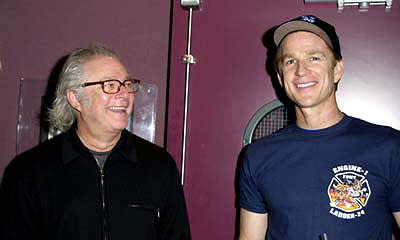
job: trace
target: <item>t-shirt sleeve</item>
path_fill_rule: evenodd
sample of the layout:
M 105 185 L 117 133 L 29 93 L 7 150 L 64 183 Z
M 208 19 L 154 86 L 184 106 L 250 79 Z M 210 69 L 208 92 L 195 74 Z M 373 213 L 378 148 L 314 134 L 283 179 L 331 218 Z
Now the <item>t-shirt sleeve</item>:
M 254 162 L 249 157 L 248 152 L 245 152 L 243 160 L 243 163 L 241 167 L 240 176 L 240 207 L 252 212 L 259 213 L 266 213 L 266 209 L 264 201 L 257 182 L 256 174 L 254 166 Z
M 400 143 L 397 145 L 393 151 L 392 158 L 390 162 L 391 166 L 390 167 L 390 191 L 389 202 L 392 212 L 400 212 Z

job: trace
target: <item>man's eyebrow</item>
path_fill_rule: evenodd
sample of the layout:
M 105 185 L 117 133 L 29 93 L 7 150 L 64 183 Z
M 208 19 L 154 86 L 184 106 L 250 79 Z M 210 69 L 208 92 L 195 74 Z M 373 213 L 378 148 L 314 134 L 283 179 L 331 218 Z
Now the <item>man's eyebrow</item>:
M 282 57 L 282 59 L 293 58 L 293 55 L 291 54 L 283 54 Z
M 117 80 L 124 81 L 129 79 L 133 79 L 132 78 L 130 75 L 126 75 L 128 76 L 123 77 L 120 79 L 116 77 L 108 76 L 104 76 L 106 77 L 101 78 L 101 81 L 112 80 Z
M 327 55 L 326 55 L 324 51 L 318 50 L 310 50 L 312 51 L 308 51 L 307 54 L 308 55 L 317 55 L 315 54 L 321 55 L 326 58 Z

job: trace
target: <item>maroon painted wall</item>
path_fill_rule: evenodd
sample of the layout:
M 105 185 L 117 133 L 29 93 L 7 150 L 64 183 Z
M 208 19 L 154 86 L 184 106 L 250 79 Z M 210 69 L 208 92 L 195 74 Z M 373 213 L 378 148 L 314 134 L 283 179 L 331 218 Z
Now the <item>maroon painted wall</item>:
M 346 9 L 339 15 L 335 5 L 304 5 L 302 1 L 284 0 L 279 1 L 255 0 L 245 1 L 239 0 L 221 1 L 203 0 L 202 10 L 194 11 L 192 53 L 198 61 L 191 68 L 191 74 L 189 96 L 187 150 L 185 189 L 189 209 L 193 239 L 233 239 L 235 232 L 235 198 L 234 183 L 236 167 L 246 126 L 251 117 L 260 107 L 276 98 L 270 79 L 264 68 L 266 52 L 261 40 L 266 30 L 283 21 L 305 14 L 314 14 L 334 24 L 342 41 L 345 66 L 345 72 L 338 91 L 340 108 L 348 114 L 374 122 L 389 125 L 400 129 L 400 103 L 397 99 L 400 87 L 400 61 L 396 58 L 400 51 L 398 40 L 400 36 L 400 5 L 396 0 L 391 13 L 385 13 L 382 8 L 372 9 L 365 13 L 360 13 L 355 9 Z M 167 148 L 177 160 L 181 158 L 181 150 L 185 69 L 180 59 L 186 52 L 187 12 L 180 7 L 179 1 L 175 1 L 173 17 L 171 68 L 168 117 L 168 127 Z
M 366 13 L 360 13 L 355 9 L 345 9 L 344 13 L 338 15 L 334 5 L 304 5 L 302 1 L 284 0 L 279 1 L 255 0 L 243 1 L 239 0 L 221 1 L 203 0 L 202 10 L 194 11 L 192 52 L 198 62 L 191 67 L 191 81 L 190 88 L 186 180 L 185 188 L 191 223 L 193 239 L 232 239 L 234 235 L 235 219 L 235 201 L 234 182 L 237 160 L 242 147 L 241 143 L 246 124 L 259 107 L 275 98 L 275 93 L 264 67 L 265 51 L 261 39 L 265 31 L 279 22 L 303 14 L 315 14 L 335 24 L 342 41 L 345 64 L 345 73 L 338 91 L 340 106 L 346 113 L 375 122 L 389 125 L 400 129 L 400 103 L 396 99 L 400 85 L 400 63 L 396 57 L 400 51 L 397 39 L 400 39 L 400 7 L 396 0 L 391 13 L 384 13 L 383 9 L 372 9 Z M 84 46 L 94 40 L 106 43 L 119 52 L 129 69 L 135 76 L 157 84 L 160 88 L 157 109 L 156 143 L 163 144 L 168 52 L 170 1 L 154 0 L 79 1 L 73 0 L 65 2 L 45 0 L 35 2 L 24 0 L 2 0 L 0 4 L 0 59 L 3 67 L 0 71 L 0 97 L 3 107 L 0 123 L 3 127 L 0 136 L 0 177 L 5 166 L 15 154 L 16 126 L 19 79 L 47 79 L 57 61 L 73 48 Z M 180 0 L 174 0 L 170 66 L 170 85 L 168 103 L 167 148 L 179 162 L 181 149 L 184 81 L 184 66 L 180 60 L 186 48 L 187 12 L 180 7 Z M 39 86 L 31 91 L 44 91 Z
M 5 166 L 16 155 L 16 126 L 19 89 L 19 78 L 25 78 L 27 82 L 36 79 L 47 80 L 58 60 L 74 48 L 87 46 L 92 41 L 100 42 L 108 45 L 119 53 L 125 64 L 133 76 L 158 86 L 158 94 L 156 128 L 156 143 L 163 146 L 167 79 L 170 15 L 171 1 L 159 0 L 121 0 L 109 1 L 87 0 L 83 1 L 77 0 L 62 1 L 44 0 L 39 1 L 17 0 L 1 0 L 0 5 L 0 58 L 2 65 L 0 72 L 0 82 L 2 109 L 0 120 L 1 131 L 0 138 L 0 179 Z M 37 126 L 32 126 L 33 136 L 38 141 L 30 141 L 23 144 L 25 148 L 35 145 L 39 142 Z M 42 92 L 46 86 L 32 84 L 31 92 Z

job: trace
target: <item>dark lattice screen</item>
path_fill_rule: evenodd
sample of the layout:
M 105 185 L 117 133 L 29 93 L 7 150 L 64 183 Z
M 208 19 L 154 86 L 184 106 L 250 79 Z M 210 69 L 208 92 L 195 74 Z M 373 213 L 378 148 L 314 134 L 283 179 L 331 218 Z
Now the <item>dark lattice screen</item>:
M 288 125 L 295 120 L 290 118 L 294 115 L 290 114 L 288 108 L 282 104 L 279 100 L 275 100 L 260 108 L 254 115 L 248 124 L 246 128 L 245 135 L 243 141 L 243 145 L 247 145 L 253 141 L 265 136 L 269 135 Z
M 287 108 L 285 106 L 281 106 L 274 109 L 269 112 L 260 120 L 255 129 L 252 136 L 252 140 L 255 140 L 265 136 L 269 135 L 286 126 L 287 126 L 289 121 Z

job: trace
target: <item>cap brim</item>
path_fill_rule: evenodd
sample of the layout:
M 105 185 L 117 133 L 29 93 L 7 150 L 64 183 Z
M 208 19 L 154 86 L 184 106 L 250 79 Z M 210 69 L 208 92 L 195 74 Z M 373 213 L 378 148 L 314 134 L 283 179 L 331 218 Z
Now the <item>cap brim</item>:
M 333 45 L 328 35 L 322 29 L 315 25 L 307 22 L 301 21 L 292 21 L 283 24 L 276 29 L 274 33 L 274 41 L 277 47 L 279 46 L 282 41 L 288 34 L 299 31 L 305 31 L 313 33 L 317 35 L 323 39 L 332 49 Z

